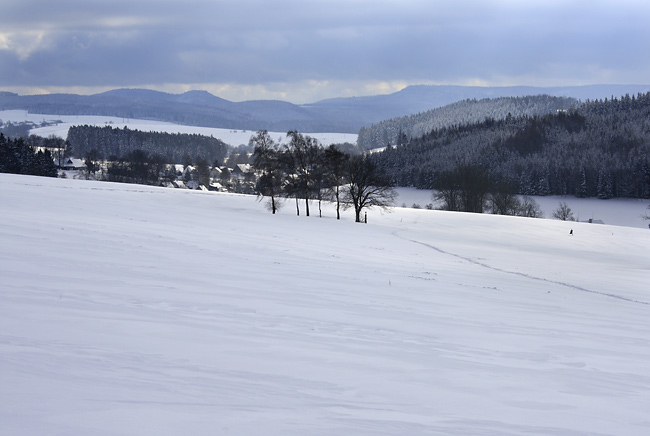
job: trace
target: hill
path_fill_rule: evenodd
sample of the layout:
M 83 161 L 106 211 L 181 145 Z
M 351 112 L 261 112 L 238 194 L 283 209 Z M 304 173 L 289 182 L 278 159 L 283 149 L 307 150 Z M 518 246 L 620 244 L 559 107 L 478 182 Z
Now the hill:
M 291 208 L 273 217 L 253 197 L 97 182 L 0 174 L 0 277 L 0 349 L 2 353 L 0 425 L 5 434 L 192 435 L 234 434 L 299 435 L 491 434 L 508 435 L 646 435 L 650 397 L 647 363 L 650 359 L 649 232 L 643 229 L 498 216 L 404 209 L 389 214 L 369 213 L 369 225 L 334 220 L 331 209 L 324 219 L 294 217 Z
M 281 131 L 297 130 L 304 133 L 325 132 L 358 133 L 360 129 L 383 120 L 414 114 L 464 100 L 544 94 L 582 99 L 595 99 L 650 91 L 650 85 L 603 85 L 547 88 L 525 87 L 478 87 L 417 85 L 408 87 L 396 93 L 376 96 L 329 99 L 309 104 L 297 105 L 280 101 L 258 101 L 232 102 L 215 96 L 203 91 L 191 91 L 180 95 L 140 89 L 120 89 L 92 95 L 57 94 L 21 96 L 13 93 L 0 92 L 0 111 L 20 109 L 41 114 L 70 115 L 97 115 L 156 120 L 196 126 L 235 129 Z
M 234 147 L 247 144 L 251 138 L 256 132 L 252 130 L 237 130 L 183 125 L 166 122 L 104 116 L 36 114 L 28 113 L 24 110 L 9 110 L 0 112 L 0 120 L 4 122 L 4 128 L 0 127 L 0 131 L 4 131 L 6 136 L 12 136 L 10 130 L 5 126 L 12 125 L 19 135 L 33 134 L 46 138 L 52 135 L 61 138 L 67 138 L 70 127 L 87 125 L 100 127 L 109 126 L 122 129 L 126 128 L 148 132 L 161 132 L 185 134 L 194 134 L 214 137 Z M 319 133 L 310 134 L 326 146 L 333 143 L 356 143 L 357 134 L 335 133 Z M 284 132 L 270 132 L 279 144 L 286 142 L 286 131 Z
M 542 115 L 487 119 L 481 122 L 442 127 L 373 155 L 380 166 L 390 173 L 399 186 L 413 186 L 425 189 L 448 189 L 469 191 L 462 186 L 477 185 L 486 193 L 498 190 L 527 195 L 576 195 L 582 197 L 610 198 L 615 197 L 650 198 L 650 93 L 607 100 L 596 100 L 585 103 L 572 110 Z
M 509 117 L 534 116 L 565 111 L 578 106 L 579 101 L 573 98 L 561 97 L 554 97 L 546 95 L 532 95 L 521 97 L 506 97 L 464 100 L 420 113 L 386 120 L 374 124 L 368 128 L 362 128 L 359 133 L 358 145 L 364 149 L 369 150 L 385 147 L 389 143 L 393 145 L 402 144 L 413 138 L 417 138 L 437 129 L 441 129 L 456 125 L 471 124 L 481 122 L 488 118 L 500 120 Z

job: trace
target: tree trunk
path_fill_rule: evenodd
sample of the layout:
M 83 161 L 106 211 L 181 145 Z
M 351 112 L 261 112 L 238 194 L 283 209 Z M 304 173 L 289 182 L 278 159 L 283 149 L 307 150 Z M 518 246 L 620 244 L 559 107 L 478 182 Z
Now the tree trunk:
M 337 220 L 340 220 L 340 210 L 339 191 L 339 187 L 337 184 L 336 191 L 336 204 Z

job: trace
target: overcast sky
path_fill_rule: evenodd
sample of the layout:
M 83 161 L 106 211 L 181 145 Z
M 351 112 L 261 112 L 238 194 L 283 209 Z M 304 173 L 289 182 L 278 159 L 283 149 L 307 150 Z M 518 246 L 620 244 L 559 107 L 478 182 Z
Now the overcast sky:
M 546 86 L 597 84 L 650 84 L 650 2 L 646 0 L 443 0 L 129 0 L 2 0 L 0 7 L 0 89 L 25 94 L 51 92 L 93 93 L 115 88 L 140 87 L 176 93 L 194 89 L 205 90 L 229 100 L 280 99 L 302 104 L 330 97 L 372 95 L 394 92 L 410 84 L 447 84 L 497 86 L 523 85 Z

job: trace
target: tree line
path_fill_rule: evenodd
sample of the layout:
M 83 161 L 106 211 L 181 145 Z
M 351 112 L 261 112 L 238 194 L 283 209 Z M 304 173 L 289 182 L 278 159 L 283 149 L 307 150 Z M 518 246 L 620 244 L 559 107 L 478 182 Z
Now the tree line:
M 42 176 L 57 177 L 57 168 L 49 149 L 40 147 L 34 144 L 31 144 L 23 138 L 7 138 L 0 132 L 0 173 L 9 173 Z
M 280 198 L 291 198 L 295 200 L 296 214 L 300 216 L 300 205 L 303 201 L 305 216 L 310 216 L 310 201 L 318 201 L 319 217 L 322 213 L 321 205 L 323 200 L 332 200 L 336 205 L 337 219 L 340 219 L 340 209 L 351 207 L 355 209 L 355 222 L 365 221 L 361 214 L 364 209 L 374 207 L 384 208 L 392 205 L 396 195 L 388 175 L 383 171 L 366 155 L 350 155 L 340 150 L 334 145 L 324 148 L 313 138 L 294 131 L 287 132 L 289 143 L 282 147 L 275 143 L 266 130 L 261 130 L 250 139 L 254 147 L 252 165 L 257 174 L 256 190 L 260 196 L 267 197 L 269 210 L 275 214 L 280 206 Z
M 90 153 L 102 160 L 116 161 L 131 155 L 134 151 L 142 151 L 152 156 L 156 155 L 166 163 L 171 164 L 183 162 L 193 162 L 200 158 L 210 162 L 218 161 L 223 162 L 229 151 L 229 146 L 217 138 L 194 134 L 176 134 L 161 132 L 146 132 L 135 129 L 91 126 L 86 125 L 82 126 L 74 126 L 69 129 L 67 140 L 75 155 L 80 158 L 84 158 Z
M 483 212 L 489 194 L 500 193 L 511 195 L 576 195 L 580 197 L 610 198 L 615 197 L 650 198 L 650 93 L 618 99 L 589 101 L 572 110 L 537 116 L 507 116 L 501 120 L 487 119 L 477 123 L 450 126 L 432 131 L 395 147 L 389 145 L 383 152 L 371 154 L 375 163 L 391 176 L 396 185 L 436 190 L 447 195 L 446 202 L 452 210 Z

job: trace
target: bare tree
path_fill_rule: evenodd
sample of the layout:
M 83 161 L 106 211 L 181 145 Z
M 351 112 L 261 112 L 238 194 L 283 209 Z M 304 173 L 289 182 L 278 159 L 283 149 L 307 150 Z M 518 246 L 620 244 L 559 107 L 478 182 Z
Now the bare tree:
M 208 188 L 210 184 L 210 167 L 208 161 L 202 157 L 196 159 L 195 165 L 195 169 L 199 185 L 202 185 Z
M 84 163 L 86 167 L 87 175 L 91 173 L 94 175 L 100 168 L 99 163 L 102 159 L 100 152 L 95 148 L 93 148 L 87 152 L 85 158 Z
M 461 189 L 461 196 L 464 209 L 465 212 L 483 213 L 488 193 L 490 189 L 490 182 L 488 176 L 487 169 L 481 165 L 475 164 L 461 164 L 456 169 L 460 177 Z
M 645 220 L 650 220 L 650 212 L 647 212 L 643 214 L 640 216 Z M 650 210 L 650 206 L 649 204 L 647 208 Z
M 505 182 L 495 184 L 493 192 L 488 195 L 487 202 L 488 209 L 492 214 L 507 215 L 517 215 L 521 208 L 521 202 L 516 194 L 516 190 L 513 185 Z
M 564 202 L 560 202 L 559 207 L 553 211 L 552 216 L 554 218 L 565 221 L 575 221 L 573 214 L 570 207 Z
M 365 208 L 379 207 L 385 209 L 392 206 L 397 195 L 388 176 L 383 172 L 369 159 L 367 155 L 350 157 L 348 168 L 348 184 L 345 189 L 345 197 L 346 207 L 354 207 L 355 211 L 355 222 L 361 222 L 361 212 Z
M 59 168 L 63 167 L 65 160 L 65 158 L 69 156 L 69 153 L 66 142 L 61 138 L 54 135 L 49 135 L 44 141 L 44 147 L 50 150 L 51 153 L 54 158 L 56 163 Z
M 306 216 L 310 216 L 309 203 L 316 191 L 318 172 L 321 150 L 316 139 L 301 134 L 296 131 L 291 131 L 286 134 L 290 139 L 287 151 L 292 155 L 290 160 L 293 165 L 294 176 L 293 179 L 296 199 L 301 196 L 305 201 L 305 212 Z
M 332 145 L 330 145 L 324 152 L 323 158 L 329 185 L 329 189 L 336 203 L 337 220 L 340 220 L 340 187 L 345 184 L 346 170 L 350 156 Z
M 543 218 L 544 214 L 539 205 L 532 197 L 524 196 L 521 201 L 521 205 L 519 211 L 517 215 L 525 217 L 539 218 Z
M 434 201 L 438 201 L 442 202 L 440 209 L 450 211 L 462 211 L 461 190 L 459 181 L 455 173 L 449 171 L 439 174 L 437 184 L 438 189 L 433 196 Z
M 276 145 L 266 130 L 256 132 L 258 133 L 251 138 L 250 144 L 254 145 L 253 162 L 252 166 L 258 173 L 259 176 L 256 183 L 256 189 L 259 195 L 269 197 L 269 209 L 274 215 L 279 208 L 279 204 L 277 198 L 281 191 L 282 187 L 282 171 L 280 163 L 279 153 Z
M 490 185 L 487 170 L 481 165 L 462 162 L 458 162 L 452 170 L 441 173 L 438 177 L 436 185 L 438 192 L 434 198 L 442 202 L 442 209 L 446 210 L 482 213 L 486 204 Z

